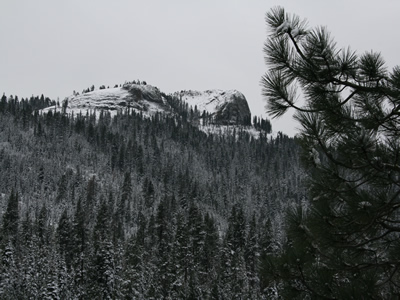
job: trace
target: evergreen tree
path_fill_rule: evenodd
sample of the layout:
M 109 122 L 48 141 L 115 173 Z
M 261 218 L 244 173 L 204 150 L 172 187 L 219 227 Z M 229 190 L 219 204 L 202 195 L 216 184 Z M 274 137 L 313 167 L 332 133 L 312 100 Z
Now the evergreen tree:
M 37 235 L 39 239 L 40 246 L 47 244 L 48 240 L 47 224 L 48 220 L 48 213 L 47 209 L 45 205 L 44 204 L 40 210 L 37 220 L 37 225 L 36 223 L 37 231 Z
M 188 282 L 190 266 L 190 259 L 189 240 L 188 225 L 183 214 L 179 213 L 177 216 L 176 229 L 175 238 L 173 247 L 174 251 L 173 255 L 173 259 L 177 267 L 174 270 L 175 277 L 175 281 L 172 286 L 174 294 L 178 298 L 186 298 L 188 291 Z
M 119 205 L 120 206 L 116 209 L 122 210 L 120 212 L 120 217 L 127 223 L 130 221 L 131 217 L 131 210 L 130 210 L 132 199 L 132 189 L 131 174 L 127 171 L 124 176 L 124 181 L 122 187 L 121 199 Z
M 246 236 L 246 226 L 242 207 L 236 204 L 232 208 L 229 220 L 228 228 L 222 249 L 221 260 L 221 265 L 222 263 L 220 274 L 221 292 L 224 298 L 235 299 L 239 299 L 248 293 L 248 281 L 244 256 Z
M 69 270 L 73 257 L 73 242 L 72 240 L 73 236 L 72 225 L 69 219 L 69 217 L 66 209 L 65 209 L 62 214 L 59 221 L 57 229 L 57 236 L 60 252 L 64 258 L 66 266 Z
M 204 242 L 204 253 L 202 256 L 202 260 L 201 265 L 204 269 L 204 273 L 207 274 L 208 280 L 215 279 L 216 265 L 218 264 L 217 259 L 218 256 L 220 243 L 217 228 L 214 220 L 208 213 L 204 219 L 204 224 L 205 228 L 204 229 L 205 233 Z
M 3 221 L 2 234 L 3 241 L 6 245 L 10 241 L 15 245 L 17 241 L 19 222 L 19 201 L 18 192 L 15 193 L 12 189 L 7 205 L 7 208 L 2 221 Z
M 159 292 L 162 297 L 168 297 L 170 290 L 170 286 L 172 282 L 172 274 L 170 270 L 171 237 L 171 227 L 168 218 L 168 213 L 167 200 L 164 198 L 159 204 L 157 209 L 156 222 L 156 233 L 158 245 L 157 257 L 158 281 L 158 286 Z
M 136 235 L 131 238 L 128 242 L 125 257 L 126 257 L 127 267 L 125 270 L 126 277 L 130 279 L 126 282 L 124 286 L 124 293 L 127 295 L 133 295 L 138 298 L 143 298 L 145 294 L 146 285 L 146 281 L 148 277 L 146 266 L 148 254 L 145 252 L 148 250 L 145 243 L 146 239 L 146 233 L 147 221 L 143 213 L 139 213 L 137 223 L 138 231 L 137 229 Z
M 339 299 L 362 298 L 376 299 L 400 296 L 400 222 L 399 187 L 400 127 L 399 119 L 400 101 L 400 68 L 396 67 L 390 72 L 386 69 L 384 60 L 379 53 L 368 52 L 359 56 L 349 49 L 338 49 L 326 28 L 307 29 L 305 22 L 298 17 L 287 14 L 283 8 L 276 8 L 267 13 L 266 20 L 271 32 L 264 49 L 269 71 L 262 79 L 263 93 L 268 102 L 268 112 L 275 117 L 282 116 L 290 107 L 296 111 L 295 116 L 302 128 L 298 139 L 303 147 L 303 160 L 307 172 L 310 202 L 308 207 L 293 208 L 289 211 L 287 232 L 288 242 L 281 258 L 279 275 L 287 297 Z M 296 103 L 297 94 L 300 89 L 304 97 L 304 103 Z
M 7 300 L 10 299 L 19 299 L 18 283 L 19 285 L 18 278 L 18 271 L 15 259 L 15 249 L 11 242 L 6 245 L 6 247 L 2 252 L 0 268 L 0 297 Z
M 65 174 L 63 174 L 60 180 L 58 187 L 58 192 L 56 200 L 56 202 L 60 202 L 66 198 L 67 194 L 67 178 Z
M 97 213 L 96 223 L 93 230 L 93 252 L 90 276 L 93 284 L 91 287 L 90 296 L 94 298 L 105 299 L 114 299 L 118 293 L 117 293 L 116 288 L 118 284 L 118 278 L 114 248 L 113 248 L 110 230 L 111 216 L 107 202 L 103 198 Z
M 148 208 L 153 206 L 154 202 L 154 192 L 155 194 L 154 186 L 151 180 L 147 177 L 146 176 L 143 182 L 143 195 L 145 206 Z
M 81 197 L 80 197 L 77 203 L 73 224 L 73 242 L 74 248 L 73 261 L 75 284 L 75 293 L 81 297 L 85 297 L 87 294 L 87 286 L 88 256 L 88 248 L 89 242 L 87 229 L 86 224 L 86 216 L 85 212 L 83 208 Z
M 276 246 L 274 241 L 274 237 L 272 233 L 272 227 L 270 219 L 267 219 L 264 224 L 261 228 L 260 232 L 260 262 L 258 266 L 259 270 L 259 274 L 260 286 L 262 292 L 268 297 L 272 298 L 275 292 L 276 279 L 277 271 L 276 269 L 281 265 L 279 260 L 275 256 L 277 252 Z
M 244 253 L 244 258 L 246 263 L 247 277 L 249 281 L 249 298 L 257 298 L 259 287 L 258 269 L 259 267 L 259 253 L 260 251 L 259 246 L 259 242 L 256 218 L 254 214 L 250 222 L 249 227 L 249 231 L 247 237 Z

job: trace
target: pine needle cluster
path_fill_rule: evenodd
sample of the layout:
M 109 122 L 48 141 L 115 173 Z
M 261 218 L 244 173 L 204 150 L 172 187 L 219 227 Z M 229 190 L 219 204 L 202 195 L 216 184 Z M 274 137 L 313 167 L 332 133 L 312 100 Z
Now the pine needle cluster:
M 303 147 L 303 161 L 307 170 L 310 203 L 308 208 L 297 207 L 288 214 L 287 236 L 288 240 L 284 250 L 280 256 L 271 259 L 274 283 L 281 287 L 282 295 L 293 298 L 316 297 L 320 299 L 378 299 L 400 294 L 400 68 L 396 67 L 389 72 L 380 53 L 370 52 L 359 55 L 348 48 L 340 49 L 325 27 L 309 29 L 306 21 L 285 12 L 284 8 L 278 7 L 265 14 L 270 33 L 264 46 L 265 60 L 269 71 L 260 79 L 269 114 L 274 117 L 280 117 L 290 109 L 295 109 L 295 117 L 301 128 L 299 139 Z

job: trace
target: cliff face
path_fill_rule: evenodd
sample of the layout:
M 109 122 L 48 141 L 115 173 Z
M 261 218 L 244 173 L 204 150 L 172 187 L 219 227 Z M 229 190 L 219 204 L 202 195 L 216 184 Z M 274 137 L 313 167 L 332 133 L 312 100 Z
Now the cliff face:
M 142 100 L 144 100 L 160 104 L 163 104 L 163 101 L 161 93 L 158 88 L 155 87 L 150 85 L 149 85 L 127 84 L 123 86 L 123 89 L 127 90 L 133 98 L 132 100 L 138 102 Z
M 251 113 L 245 96 L 241 93 L 235 90 L 221 91 L 223 90 L 208 90 L 203 92 L 195 91 L 183 91 L 174 94 L 180 97 L 181 100 L 186 102 L 190 106 L 197 109 L 201 115 L 204 111 L 209 114 L 212 123 L 222 125 L 251 125 Z
M 220 109 L 216 112 L 215 119 L 216 122 L 222 124 L 230 124 L 247 125 L 251 125 L 251 115 L 249 107 L 246 99 L 242 93 L 236 91 L 236 93 L 232 94 L 228 100 L 220 106 Z

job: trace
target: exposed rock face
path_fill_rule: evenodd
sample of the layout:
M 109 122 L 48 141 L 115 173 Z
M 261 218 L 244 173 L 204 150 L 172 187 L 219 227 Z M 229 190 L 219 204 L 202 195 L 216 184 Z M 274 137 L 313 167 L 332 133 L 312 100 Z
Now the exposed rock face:
M 158 88 L 155 87 L 150 85 L 125 84 L 122 89 L 126 89 L 132 96 L 134 101 L 146 100 L 152 102 L 163 104 L 162 96 Z
M 232 94 L 230 99 L 221 105 L 215 115 L 215 120 L 217 123 L 226 124 L 251 125 L 251 113 L 246 99 L 243 94 L 237 92 Z
M 158 88 L 150 85 L 128 83 L 120 87 L 97 90 L 81 94 L 76 94 L 67 98 L 63 105 L 67 113 L 73 112 L 77 113 L 88 110 L 95 111 L 106 110 L 110 111 L 114 114 L 127 108 L 151 117 L 156 112 L 165 113 L 177 113 L 167 101 Z M 235 90 L 221 91 L 223 90 L 208 90 L 203 92 L 195 91 L 183 91 L 174 93 L 173 96 L 187 103 L 189 110 L 191 109 L 195 112 L 195 116 L 191 119 L 195 125 L 251 125 L 251 113 L 245 96 L 241 93 Z M 45 111 L 58 108 L 48 108 L 43 111 Z
M 131 95 L 127 91 L 119 87 L 117 88 L 98 90 L 90 92 L 74 95 L 67 98 L 67 107 L 75 109 L 99 109 L 116 110 L 119 108 L 125 107 L 132 99 Z
M 201 115 L 204 111 L 210 114 L 212 123 L 224 125 L 251 125 L 251 113 L 245 96 L 241 93 L 235 90 L 221 91 L 223 90 L 208 90 L 204 92 L 192 91 L 183 91 L 174 94 L 177 96 L 179 95 L 180 99 L 188 103 L 190 107 L 197 108 Z
M 138 112 L 142 112 L 150 115 L 156 112 L 165 112 L 170 110 L 166 105 L 160 91 L 156 87 L 149 85 L 126 84 L 122 87 L 108 88 L 71 96 L 67 98 L 67 106 L 69 110 L 79 111 L 86 110 L 103 110 L 116 111 L 124 109 L 128 107 Z

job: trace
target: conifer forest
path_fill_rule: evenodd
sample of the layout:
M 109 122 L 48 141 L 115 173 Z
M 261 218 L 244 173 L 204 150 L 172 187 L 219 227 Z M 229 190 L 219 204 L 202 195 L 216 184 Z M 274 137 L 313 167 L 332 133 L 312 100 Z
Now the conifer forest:
M 167 94 L 141 80 L 117 84 L 112 88 L 101 85 L 98 90 L 94 85 L 60 102 L 41 95 L 27 98 L 3 94 L 0 100 L 0 300 L 23 299 L 400 299 L 400 67 L 388 69 L 381 54 L 373 51 L 360 54 L 348 48 L 339 48 L 326 27 L 309 28 L 306 20 L 275 6 L 266 15 L 268 34 L 263 50 L 267 70 L 260 82 L 260 92 L 264 98 L 268 115 L 277 119 L 291 110 L 300 131 L 293 138 L 275 130 L 268 119 L 251 115 L 246 98 L 236 90 L 183 91 Z
M 292 203 L 301 202 L 304 196 L 300 185 L 303 174 L 299 167 L 298 148 L 294 140 L 282 134 L 272 139 L 263 134 L 257 139 L 244 132 L 234 132 L 221 135 L 207 135 L 189 122 L 185 113 L 176 118 L 159 114 L 147 119 L 137 113 L 121 113 L 112 118 L 109 113 L 68 116 L 60 112 L 39 114 L 38 110 L 54 103 L 42 96 L 25 99 L 3 96 L 0 105 L 0 151 L 1 229 L 1 262 L 0 299 L 11 299 L 258 299 L 264 292 L 262 261 L 265 255 L 278 249 L 282 234 L 283 211 Z

